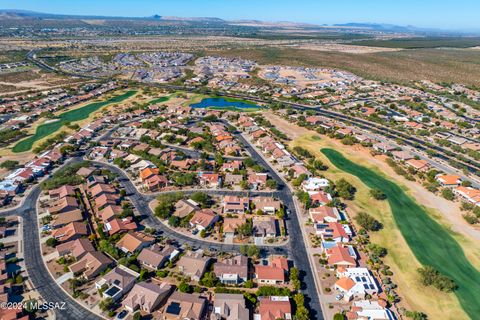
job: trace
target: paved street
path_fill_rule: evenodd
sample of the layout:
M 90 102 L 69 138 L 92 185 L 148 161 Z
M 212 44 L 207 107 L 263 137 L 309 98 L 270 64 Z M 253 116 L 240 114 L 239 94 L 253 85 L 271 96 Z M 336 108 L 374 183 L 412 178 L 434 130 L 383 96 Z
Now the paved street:
M 35 290 L 37 290 L 46 302 L 52 302 L 61 305 L 65 302 L 65 310 L 55 310 L 57 319 L 84 319 L 86 320 L 101 319 L 82 306 L 60 288 L 50 274 L 45 265 L 42 257 L 39 239 L 38 225 L 38 221 L 36 209 L 36 203 L 41 191 L 40 186 L 36 185 L 28 195 L 20 208 L 1 212 L 0 216 L 14 215 L 23 217 L 24 253 L 25 264 L 29 279 L 33 284 Z
M 0 216 L 14 215 L 23 217 L 24 221 L 23 225 L 24 241 L 25 263 L 29 277 L 35 288 L 47 302 L 65 302 L 66 306 L 65 310 L 55 310 L 58 319 L 99 319 L 99 317 L 85 308 L 66 293 L 59 287 L 46 268 L 41 254 L 36 203 L 41 193 L 40 185 L 35 185 L 18 208 L 1 211 Z M 278 254 L 287 255 L 304 274 L 302 291 L 305 295 L 306 301 L 312 311 L 312 319 L 318 319 L 323 320 L 320 304 L 306 250 L 291 192 L 278 175 L 256 150 L 238 132 L 235 135 L 255 160 L 269 171 L 270 176 L 277 181 L 279 191 L 272 193 L 281 200 L 290 211 L 286 221 L 289 240 L 286 245 L 270 246 L 259 246 L 263 254 Z M 141 194 L 121 169 L 105 163 L 95 162 L 95 165 L 106 168 L 118 174 L 121 182 L 132 202 L 145 219 L 146 223 L 157 230 L 161 235 L 175 240 L 180 244 L 188 244 L 194 248 L 201 248 L 226 252 L 238 252 L 239 245 L 220 243 L 215 243 L 193 238 L 175 231 L 160 222 L 153 214 L 149 206 L 150 201 L 154 199 L 156 195 L 145 195 Z M 245 195 L 245 191 L 212 190 L 206 191 L 211 194 L 224 195 Z M 248 191 L 249 195 L 261 194 L 265 196 L 264 192 Z M 67 163 L 82 161 L 80 158 L 74 158 Z

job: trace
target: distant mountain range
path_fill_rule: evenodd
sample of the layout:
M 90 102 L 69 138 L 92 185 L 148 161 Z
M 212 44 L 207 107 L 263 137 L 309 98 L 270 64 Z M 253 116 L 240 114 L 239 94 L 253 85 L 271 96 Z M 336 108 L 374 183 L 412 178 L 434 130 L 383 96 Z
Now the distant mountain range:
M 25 10 L 9 9 L 0 9 L 0 20 L 19 20 L 26 19 L 30 20 L 35 19 L 40 20 L 44 19 L 57 20 L 91 20 L 95 19 L 100 20 L 134 20 L 139 21 L 143 20 L 148 21 L 176 21 L 179 23 L 191 23 L 195 22 L 206 23 L 221 23 L 237 25 L 264 27 L 333 27 L 351 29 L 363 29 L 381 32 L 396 33 L 433 34 L 463 34 L 468 32 L 442 30 L 430 28 L 421 28 L 413 26 L 402 26 L 390 24 L 376 23 L 362 23 L 354 22 L 339 24 L 327 25 L 290 22 L 270 22 L 255 20 L 236 20 L 230 21 L 214 17 L 183 17 L 154 15 L 146 17 L 131 17 L 109 16 L 81 15 L 57 14 L 45 13 Z
M 161 16 L 157 14 L 147 17 L 132 17 L 110 16 L 81 15 L 58 14 L 44 13 L 32 11 L 25 10 L 5 9 L 0 9 L 0 19 L 70 19 L 83 19 L 124 20 L 148 20 L 152 19 L 156 20 L 179 21 L 188 21 L 211 22 L 227 22 L 224 20 L 219 18 L 211 17 L 185 17 L 165 16 Z

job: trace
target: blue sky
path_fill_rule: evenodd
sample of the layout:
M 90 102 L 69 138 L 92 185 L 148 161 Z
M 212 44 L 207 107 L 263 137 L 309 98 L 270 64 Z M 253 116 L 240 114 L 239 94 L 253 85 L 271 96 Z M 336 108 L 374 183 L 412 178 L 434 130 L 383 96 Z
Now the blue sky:
M 198 17 L 217 17 L 227 19 L 256 19 L 268 21 L 288 21 L 327 24 L 354 22 L 373 22 L 447 29 L 480 29 L 480 0 L 474 0 L 315 0 L 175 0 L 1 0 L 0 8 L 7 9 L 21 9 L 52 13 L 77 14 L 88 14 L 114 16 L 149 16 L 155 14 L 167 16 Z

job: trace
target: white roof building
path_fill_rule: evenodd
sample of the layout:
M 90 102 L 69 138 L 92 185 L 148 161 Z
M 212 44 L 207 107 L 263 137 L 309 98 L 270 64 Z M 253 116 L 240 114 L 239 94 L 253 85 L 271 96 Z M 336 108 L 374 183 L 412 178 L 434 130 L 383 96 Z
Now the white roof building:
M 360 298 L 364 299 L 367 294 L 370 295 L 377 294 L 380 290 L 375 278 L 373 277 L 368 269 L 360 267 L 361 268 L 341 268 L 337 269 L 337 275 L 339 279 L 335 284 L 335 289 L 339 291 L 344 294 L 344 298 L 347 302 L 355 298 Z
M 305 192 L 313 193 L 329 186 L 329 181 L 326 179 L 322 178 L 312 177 L 313 178 L 309 178 L 302 183 L 302 187 Z
M 353 309 L 356 311 L 349 311 L 356 314 L 357 319 L 365 319 L 386 320 L 396 320 L 395 315 L 390 310 L 383 307 L 379 305 L 378 301 L 362 300 L 360 301 L 353 302 Z

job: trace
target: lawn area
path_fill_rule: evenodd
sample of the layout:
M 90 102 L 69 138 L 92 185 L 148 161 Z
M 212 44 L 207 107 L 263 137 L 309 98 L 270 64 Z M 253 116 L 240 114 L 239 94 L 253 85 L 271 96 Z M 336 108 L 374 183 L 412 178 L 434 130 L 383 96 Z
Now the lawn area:
M 147 105 L 149 106 L 152 105 L 168 101 L 169 100 L 171 96 L 162 96 L 164 97 L 160 97 L 149 101 Z
M 35 134 L 17 143 L 12 150 L 15 153 L 25 152 L 30 150 L 35 142 L 54 133 L 60 129 L 65 123 L 70 122 L 72 123 L 78 121 L 88 118 L 90 114 L 109 104 L 122 102 L 134 95 L 138 91 L 128 91 L 121 95 L 115 96 L 105 101 L 91 103 L 83 107 L 62 113 L 56 121 L 45 123 L 37 127 Z
M 453 279 L 459 288 L 455 293 L 464 311 L 473 319 L 480 313 L 480 277 L 480 273 L 470 262 L 466 257 L 461 247 L 448 231 L 436 221 L 420 206 L 398 185 L 385 177 L 370 169 L 352 162 L 337 151 L 329 148 L 323 148 L 321 151 L 328 159 L 337 168 L 358 178 L 369 188 L 379 188 L 385 193 L 395 222 L 402 235 L 418 261 L 424 265 L 431 265 L 444 274 Z

